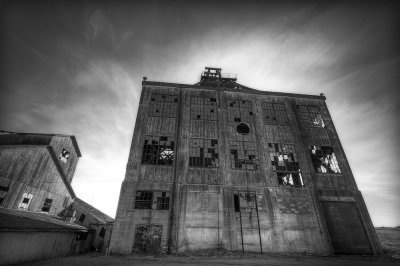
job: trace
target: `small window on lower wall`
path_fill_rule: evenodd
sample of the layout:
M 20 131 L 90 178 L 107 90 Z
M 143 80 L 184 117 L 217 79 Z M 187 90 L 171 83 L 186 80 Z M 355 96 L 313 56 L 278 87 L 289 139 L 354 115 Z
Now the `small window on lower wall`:
M 169 192 L 165 191 L 137 191 L 135 202 L 135 209 L 146 209 L 165 210 L 169 210 L 170 196 Z
M 324 146 L 310 146 L 310 152 L 315 171 L 318 173 L 334 173 L 339 174 L 341 173 L 336 156 L 334 152 L 332 147 Z
M 151 209 L 152 205 L 153 192 L 149 191 L 137 191 L 136 195 L 135 204 L 135 209 Z
M 155 192 L 157 198 L 157 202 L 156 209 L 161 210 L 169 210 L 169 200 L 170 200 L 169 196 L 169 192 Z
M 42 208 L 42 212 L 48 212 L 50 211 L 53 200 L 53 199 L 46 198 Z

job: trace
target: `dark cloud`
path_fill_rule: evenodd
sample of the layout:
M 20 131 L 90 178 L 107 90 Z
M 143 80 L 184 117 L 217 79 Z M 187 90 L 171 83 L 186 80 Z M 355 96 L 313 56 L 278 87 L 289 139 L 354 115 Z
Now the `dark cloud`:
M 400 169 L 396 161 L 399 151 L 399 95 L 398 91 L 400 58 L 398 53 L 399 7 L 396 1 L 362 1 L 300 2 L 294 1 L 88 1 L 78 2 L 60 1 L 32 2 L 10 1 L 3 5 L 1 20 L 2 45 L 1 53 L 0 128 L 25 132 L 51 132 L 76 135 L 84 156 L 79 164 L 73 185 L 78 195 L 97 206 L 104 206 L 104 211 L 111 215 L 115 212 L 120 185 L 123 178 L 135 119 L 142 76 L 147 76 L 151 80 L 192 84 L 197 82 L 204 66 L 217 66 L 228 72 L 238 74 L 239 82 L 256 89 L 315 94 L 326 93 L 328 105 L 359 186 L 365 197 L 375 223 L 389 225 L 400 224 L 399 216 L 394 214 L 400 202 L 393 187 L 399 188 L 400 182 L 396 177 Z M 102 195 L 112 193 L 111 205 Z

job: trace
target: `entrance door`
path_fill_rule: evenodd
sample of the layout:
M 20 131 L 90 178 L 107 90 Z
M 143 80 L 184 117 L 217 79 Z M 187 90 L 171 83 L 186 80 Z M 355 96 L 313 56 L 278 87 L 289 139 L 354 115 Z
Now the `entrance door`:
M 155 254 L 159 254 L 161 251 L 162 225 L 146 225 L 137 225 L 135 231 L 134 252 L 136 253 Z
M 324 201 L 321 202 L 332 246 L 335 254 L 372 254 L 368 239 L 367 237 L 359 215 L 354 202 Z

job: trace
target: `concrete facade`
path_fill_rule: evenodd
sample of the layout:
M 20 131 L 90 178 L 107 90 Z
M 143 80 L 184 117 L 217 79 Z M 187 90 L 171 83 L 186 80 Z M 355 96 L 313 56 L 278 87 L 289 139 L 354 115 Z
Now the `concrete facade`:
M 361 194 L 358 189 L 323 96 L 319 96 L 260 91 L 249 88 L 237 83 L 235 78 L 222 75 L 219 69 L 206 69 L 199 83 L 192 85 L 155 82 L 144 80 L 125 178 L 122 184 L 117 213 L 110 245 L 111 253 L 140 253 L 176 252 L 188 250 L 218 248 L 247 252 L 303 252 L 317 254 L 381 254 L 382 250 Z

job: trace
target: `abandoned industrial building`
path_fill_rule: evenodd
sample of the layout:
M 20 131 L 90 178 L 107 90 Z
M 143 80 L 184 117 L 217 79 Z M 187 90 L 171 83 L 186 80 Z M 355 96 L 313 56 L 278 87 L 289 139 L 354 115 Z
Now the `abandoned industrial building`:
M 94 249 L 105 251 L 108 245 L 112 229 L 113 219 L 92 206 L 77 198 L 71 185 L 77 164 L 81 155 L 75 136 L 52 134 L 23 133 L 0 131 L 0 264 L 18 263 L 28 261 L 44 259 L 81 253 Z
M 173 252 L 221 247 L 228 250 L 247 252 L 305 252 L 313 254 L 381 254 L 382 250 L 362 196 L 357 186 L 327 107 L 324 95 L 310 95 L 263 91 L 252 89 L 237 83 L 236 76 L 222 74 L 220 68 L 206 68 L 197 84 L 191 85 L 148 81 L 145 77 L 142 83 L 142 91 L 124 180 L 122 184 L 117 213 L 111 238 L 110 249 L 113 254 Z

